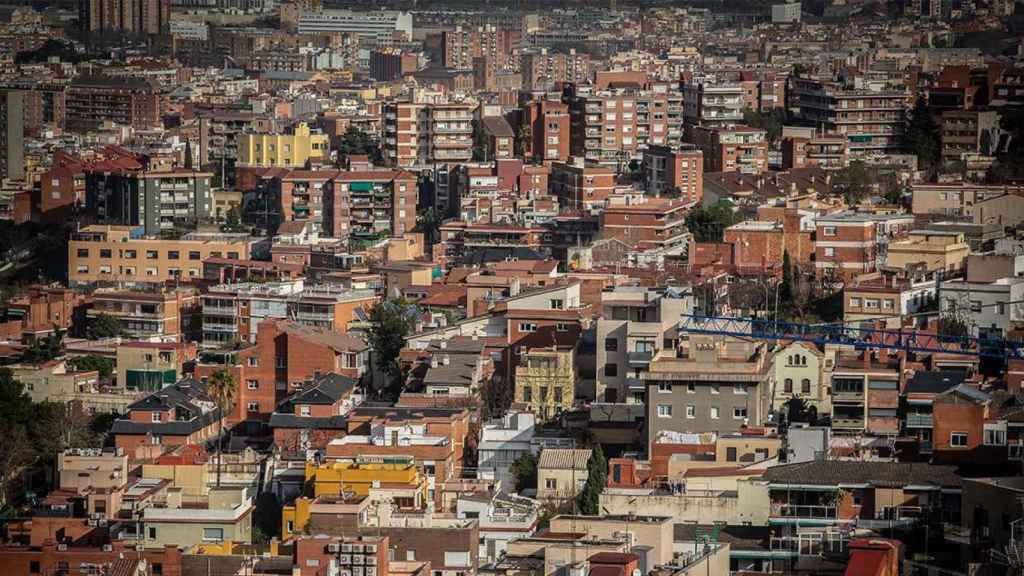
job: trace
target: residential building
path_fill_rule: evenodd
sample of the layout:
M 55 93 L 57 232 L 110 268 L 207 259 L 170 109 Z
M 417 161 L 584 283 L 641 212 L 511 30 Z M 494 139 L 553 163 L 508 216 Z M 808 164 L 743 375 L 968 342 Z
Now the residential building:
M 832 427 L 835 434 L 868 434 L 880 436 L 896 436 L 900 430 L 899 409 L 903 359 L 886 356 L 886 352 L 866 350 L 856 354 L 837 352 L 830 377 Z
M 62 404 L 76 405 L 85 414 L 119 414 L 124 412 L 126 407 L 138 398 L 137 396 L 120 390 L 111 390 L 101 387 L 98 372 L 94 370 L 76 370 L 69 366 L 63 358 L 39 364 L 12 364 L 10 368 L 15 379 L 23 384 L 25 391 L 34 402 L 51 402 Z
M 0 91 L 0 178 L 15 180 L 19 180 L 25 177 L 25 145 L 24 141 L 25 125 L 25 104 L 24 92 L 13 91 Z
M 685 216 L 690 206 L 688 201 L 663 198 L 649 198 L 640 203 L 632 204 L 611 203 L 601 213 L 600 219 L 603 238 L 616 238 L 636 250 L 668 249 L 681 246 L 687 243 L 690 235 L 685 226 Z
M 479 556 L 481 563 L 498 561 L 506 553 L 509 542 L 529 534 L 536 529 L 539 517 L 538 510 L 539 506 L 535 500 L 502 492 L 494 493 L 472 493 L 456 501 L 456 515 L 460 518 L 476 518 L 479 524 Z
M 197 380 L 186 379 L 158 391 L 128 406 L 125 416 L 116 420 L 111 429 L 115 446 L 126 451 L 130 458 L 135 458 L 136 450 L 145 450 L 154 445 L 161 454 L 165 448 L 190 444 L 201 444 L 215 437 L 220 431 L 220 411 L 203 384 Z
M 417 186 L 416 177 L 407 171 L 341 172 L 323 184 L 323 235 L 334 238 L 371 241 L 385 237 L 400 237 L 414 229 L 416 224 Z
M 184 378 L 184 364 L 196 360 L 196 345 L 191 342 L 160 342 L 128 341 L 119 343 L 116 349 L 116 381 L 119 387 L 133 391 L 155 392 Z
M 998 338 L 1006 336 L 1014 323 L 1024 321 L 1024 278 L 1002 278 L 990 283 L 975 283 L 960 281 L 945 281 L 938 287 L 939 311 L 965 320 L 972 336 L 987 338 Z
M 550 89 L 560 83 L 585 83 L 590 77 L 590 55 L 585 53 L 579 53 L 574 49 L 569 49 L 568 53 L 552 51 L 545 47 L 520 51 L 520 68 L 522 76 L 522 89 L 530 91 Z
M 768 170 L 768 144 L 765 130 L 739 126 L 718 127 L 688 126 L 688 140 L 703 152 L 704 168 L 705 172 L 740 172 L 746 174 L 762 174 Z
M 831 170 L 843 168 L 849 165 L 849 156 L 847 139 L 841 136 L 827 135 L 818 135 L 807 138 L 795 136 L 783 138 L 782 143 L 782 170 L 788 170 L 810 166 L 819 166 L 824 169 Z
M 160 285 L 170 281 L 184 281 L 202 278 L 204 259 L 223 257 L 246 260 L 252 258 L 260 241 L 245 234 L 188 234 L 176 240 L 165 240 L 144 236 L 144 228 L 136 226 L 88 225 L 73 233 L 69 245 L 69 282 L 71 286 L 93 285 L 107 283 L 128 286 Z
M 486 59 L 493 60 L 496 66 L 503 67 L 508 60 L 522 35 L 518 30 L 499 28 L 493 25 L 479 26 L 472 28 L 456 25 L 454 29 L 446 30 L 442 33 L 443 39 L 443 49 L 442 60 L 445 68 L 459 70 L 473 70 L 474 59 Z
M 386 163 L 391 166 L 405 168 L 451 162 L 466 162 L 471 160 L 473 144 L 472 108 L 471 104 L 451 103 L 444 104 L 396 102 L 385 104 L 383 108 L 384 124 L 384 139 L 382 147 Z
M 199 508 L 192 506 L 184 507 L 181 502 L 169 497 L 167 507 L 149 506 L 142 509 L 140 521 L 143 531 L 142 540 L 145 546 L 160 546 L 171 545 L 189 547 L 197 545 L 229 541 L 247 545 L 252 542 L 254 502 L 246 489 L 225 488 L 211 490 L 206 506 Z
M 613 539 L 620 538 L 624 535 L 632 542 L 641 542 L 650 547 L 651 557 L 647 560 L 655 565 L 664 565 L 671 564 L 675 558 L 674 545 L 674 524 L 672 516 L 622 515 L 601 514 L 595 515 L 558 514 L 550 519 L 550 531 L 554 533 L 571 533 L 586 534 L 589 538 L 602 539 Z M 591 564 L 603 564 L 609 561 L 613 553 L 600 553 L 590 558 Z
M 93 307 L 87 311 L 87 319 L 93 322 L 101 315 L 109 316 L 115 319 L 120 330 L 129 337 L 140 340 L 149 339 L 166 342 L 189 341 L 194 337 L 199 326 L 199 298 L 195 290 L 183 288 L 158 292 L 127 291 L 110 289 L 97 290 L 93 296 Z
M 418 53 L 404 51 L 398 48 L 388 47 L 373 50 L 370 55 L 370 77 L 377 81 L 386 82 L 400 79 L 419 70 L 420 66 Z
M 85 132 L 96 129 L 104 121 L 143 130 L 160 126 L 161 97 L 155 85 L 147 79 L 124 76 L 108 76 L 82 75 L 72 80 L 65 93 L 65 127 L 70 131 Z
M 391 567 L 389 539 L 387 536 L 331 536 L 324 534 L 318 534 L 314 536 L 300 536 L 293 539 L 293 565 L 298 568 L 298 576 L 319 576 L 326 566 L 336 565 L 339 570 L 364 570 L 365 576 L 383 576 L 395 574 Z
M 300 122 L 294 126 L 290 133 L 253 134 L 242 134 L 238 140 L 238 163 L 240 167 L 275 167 L 302 168 L 308 163 L 319 164 L 329 161 L 330 151 L 329 135 L 313 131 L 306 123 Z
M 874 271 L 879 261 L 876 223 L 869 215 L 846 212 L 818 218 L 816 222 L 815 265 L 817 275 L 821 276 L 832 273 L 841 278 L 850 278 L 855 275 Z
M 568 105 L 550 97 L 541 97 L 528 102 L 523 107 L 518 133 L 529 135 L 521 138 L 522 154 L 527 158 L 546 163 L 567 161 L 570 156 L 570 115 Z
M 182 168 L 145 170 L 120 170 L 102 163 L 85 169 L 85 209 L 96 216 L 96 224 L 106 224 L 142 227 L 146 235 L 154 235 L 177 228 L 194 229 L 198 223 L 212 217 L 212 202 L 211 179 L 214 173 Z
M 477 478 L 500 481 L 504 487 L 514 482 L 510 470 L 514 462 L 522 456 L 533 452 L 534 426 L 537 420 L 532 412 L 509 411 L 501 418 L 485 422 L 481 428 L 480 439 L 477 448 Z
M 730 249 L 731 263 L 736 271 L 749 273 L 762 271 L 779 274 L 787 253 L 792 263 L 806 264 L 810 262 L 814 247 L 812 232 L 806 229 L 810 226 L 797 210 L 786 210 L 779 220 L 772 219 L 750 220 L 737 223 L 725 229 L 722 242 Z
M 1020 536 L 1016 531 L 1020 523 L 1016 521 L 1023 515 L 1022 502 L 1024 498 L 1024 480 L 1019 475 L 998 477 L 964 478 L 962 482 L 962 493 L 960 513 L 964 528 L 968 531 L 973 546 L 994 551 L 1001 551 L 1019 541 Z
M 537 467 L 537 499 L 543 501 L 567 501 L 576 497 L 582 490 L 588 478 L 588 463 L 592 453 L 591 449 L 561 448 L 546 448 L 540 452 Z
M 575 210 L 585 210 L 605 205 L 615 189 L 616 171 L 609 167 L 586 162 L 576 157 L 572 162 L 556 162 L 551 165 L 550 186 L 550 194 L 557 198 L 561 206 Z
M 570 410 L 574 405 L 575 382 L 575 354 L 573 349 L 552 348 L 531 348 L 520 351 L 520 365 L 516 366 L 515 379 L 515 405 L 537 416 L 538 420 L 545 421 L 557 418 L 562 412 Z
M 68 330 L 84 311 L 86 299 L 75 291 L 54 285 L 49 286 L 34 286 L 12 296 L 3 304 L 0 316 L 0 334 L 14 340 L 28 341 L 48 335 L 57 330 Z
M 690 340 L 677 350 L 670 349 L 657 354 L 650 362 L 648 371 L 640 373 L 640 381 L 646 390 L 648 445 L 652 446 L 659 435 L 667 432 L 690 434 L 715 431 L 720 433 L 741 431 L 744 427 L 760 425 L 767 417 L 767 402 L 769 398 L 767 387 L 768 366 L 764 344 L 727 339 L 691 336 Z
M 773 24 L 782 24 L 799 23 L 801 20 L 801 2 L 787 2 L 780 4 L 773 4 L 771 7 L 771 18 Z
M 654 144 L 643 151 L 642 165 L 646 190 L 649 194 L 671 196 L 678 194 L 681 199 L 692 204 L 700 203 L 703 196 L 703 181 L 704 163 L 702 151 L 696 147 L 684 145 L 676 148 Z
M 964 270 L 970 249 L 963 233 L 923 230 L 910 230 L 905 239 L 889 243 L 884 264 L 888 268 L 940 273 L 947 277 L 954 277 Z
M 336 333 L 346 333 L 350 323 L 364 320 L 378 299 L 376 292 L 368 290 L 350 290 L 335 284 L 308 285 L 302 280 L 279 282 L 252 282 L 211 286 L 202 298 L 203 330 L 202 345 L 215 347 L 238 341 L 245 343 L 256 342 L 259 326 L 262 321 L 270 319 L 290 319 L 298 324 Z
M 738 84 L 714 84 L 701 81 L 683 83 L 683 116 L 686 126 L 698 126 L 708 128 L 719 128 L 732 127 L 743 122 L 744 99 L 742 86 Z
M 309 383 L 305 384 L 277 406 L 270 417 L 269 424 L 274 434 L 274 444 L 288 453 L 305 455 L 314 450 L 323 450 L 331 440 L 347 434 L 347 421 L 345 417 L 353 408 L 361 403 L 362 397 L 357 388 L 358 380 L 337 374 L 328 373 L 315 376 Z
M 969 183 L 915 183 L 911 185 L 912 201 L 912 213 L 916 215 L 941 214 L 948 216 L 967 216 L 979 223 L 984 223 L 984 219 L 975 218 L 979 204 L 986 200 L 1003 196 L 1009 192 L 1019 192 L 1022 188 Z
M 83 0 L 79 5 L 79 25 L 85 33 L 108 33 L 141 34 L 151 36 L 170 33 L 170 24 L 171 0 Z
M 941 135 L 941 157 L 944 162 L 963 161 L 965 156 L 978 154 L 988 156 L 993 155 L 998 145 L 1001 133 L 999 112 L 992 110 L 950 110 L 942 112 L 940 125 Z
M 967 385 L 965 381 L 969 375 L 967 372 L 957 370 L 917 371 L 912 377 L 908 378 L 902 393 L 901 405 L 902 423 L 901 431 L 903 435 L 917 439 L 917 451 L 923 455 L 931 455 L 934 450 L 934 405 L 937 397 Z M 957 427 L 959 432 L 970 433 L 967 427 L 959 426 L 960 422 Z M 980 438 L 974 438 L 975 446 L 979 442 Z M 947 439 L 945 446 L 950 445 Z
M 674 288 L 660 289 L 621 286 L 601 292 L 601 313 L 596 326 L 597 366 L 595 399 L 603 399 L 609 402 L 643 402 L 647 391 L 639 376 L 647 371 L 653 358 L 665 348 L 673 352 L 677 336 L 676 328 L 683 314 L 692 314 L 694 305 L 692 295 Z
M 806 401 L 809 406 L 813 406 L 819 415 L 830 412 L 830 403 L 825 368 L 825 355 L 813 344 L 796 341 L 779 348 L 771 358 L 770 377 L 772 395 L 771 406 L 773 410 L 783 410 L 786 403 L 795 398 Z
M 903 91 L 858 89 L 848 87 L 840 83 L 806 78 L 794 78 L 791 85 L 793 92 L 792 101 L 799 110 L 799 119 L 812 123 L 820 133 L 844 135 L 847 140 L 847 148 L 850 156 L 859 156 L 877 153 L 897 153 L 900 149 L 900 138 L 903 133 L 907 106 L 907 96 Z
M 936 275 L 932 274 L 913 275 L 902 278 L 894 275 L 888 276 L 876 273 L 860 276 L 845 285 L 843 290 L 844 306 L 844 321 L 852 324 L 861 323 L 868 328 L 876 328 L 880 322 L 890 328 L 899 328 L 902 324 L 902 318 L 907 315 L 916 314 L 926 309 L 936 296 Z

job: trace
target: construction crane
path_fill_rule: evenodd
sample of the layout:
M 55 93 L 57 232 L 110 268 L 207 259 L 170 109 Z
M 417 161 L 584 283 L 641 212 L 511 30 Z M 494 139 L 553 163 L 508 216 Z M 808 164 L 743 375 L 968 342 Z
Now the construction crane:
M 856 327 L 842 324 L 804 324 L 747 318 L 683 315 L 677 327 L 680 333 L 701 334 L 772 340 L 802 341 L 822 345 L 828 344 L 853 346 L 858 349 L 885 349 L 921 353 L 941 353 L 1005 359 L 1024 359 L 1024 342 L 1011 341 L 1000 338 L 981 338 L 940 335 L 911 329 L 888 330 Z

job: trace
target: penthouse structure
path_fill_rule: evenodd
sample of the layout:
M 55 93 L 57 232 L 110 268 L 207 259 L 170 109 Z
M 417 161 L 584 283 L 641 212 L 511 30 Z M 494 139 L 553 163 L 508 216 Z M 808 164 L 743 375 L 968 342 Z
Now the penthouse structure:
M 389 46 L 397 40 L 408 41 L 413 38 L 413 21 L 412 13 L 386 10 L 372 11 L 356 11 L 344 9 L 321 9 L 323 10 L 304 12 L 298 19 L 297 28 L 298 34 L 348 33 L 357 34 L 361 43 L 371 46 Z

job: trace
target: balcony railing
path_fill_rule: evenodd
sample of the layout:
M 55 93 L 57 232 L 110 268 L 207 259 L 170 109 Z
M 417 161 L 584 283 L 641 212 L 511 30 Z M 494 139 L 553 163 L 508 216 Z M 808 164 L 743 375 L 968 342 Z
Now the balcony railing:
M 924 414 L 912 413 L 906 415 L 906 427 L 911 428 L 933 428 L 933 414 Z
M 627 354 L 629 366 L 648 366 L 653 356 L 653 351 L 635 351 L 633 352 L 628 352 Z
M 803 505 L 781 504 L 775 504 L 772 508 L 772 515 L 777 517 L 788 518 L 815 519 L 838 519 L 838 510 L 836 506 L 820 505 Z
M 838 429 L 864 429 L 864 418 L 833 417 L 832 422 L 832 427 Z

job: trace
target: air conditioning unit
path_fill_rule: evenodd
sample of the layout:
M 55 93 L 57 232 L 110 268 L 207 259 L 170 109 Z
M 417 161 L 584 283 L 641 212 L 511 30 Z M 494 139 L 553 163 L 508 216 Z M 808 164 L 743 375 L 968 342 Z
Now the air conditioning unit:
M 376 553 L 377 551 L 377 545 L 375 544 L 366 544 L 364 547 L 365 552 L 370 553 Z
M 347 553 L 351 553 L 352 551 L 352 545 L 349 543 L 342 543 L 341 548 L 342 552 Z
M 340 552 L 340 548 L 339 544 L 333 543 L 327 545 L 327 552 L 335 554 Z
M 349 565 L 352 563 L 352 559 L 350 555 L 346 554 L 342 554 L 341 556 L 340 554 L 338 561 L 340 565 Z
M 358 564 L 356 565 L 364 564 L 365 560 L 365 556 L 361 555 L 358 555 L 354 554 L 352 558 L 353 560 L 353 564 Z
M 364 570 L 362 566 L 357 566 L 352 569 L 353 576 L 364 576 Z
M 377 571 L 376 567 L 373 567 L 367 566 L 364 572 L 364 576 L 377 576 Z
M 377 557 L 375 556 L 365 556 L 365 563 L 370 566 L 373 566 L 377 564 Z
M 353 544 L 352 549 L 353 553 L 362 553 L 364 549 L 362 544 Z

